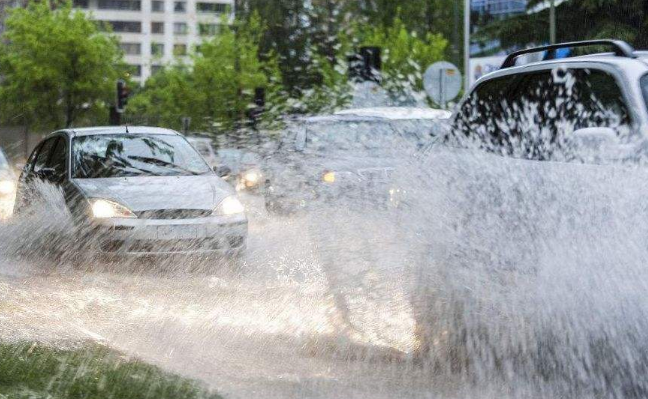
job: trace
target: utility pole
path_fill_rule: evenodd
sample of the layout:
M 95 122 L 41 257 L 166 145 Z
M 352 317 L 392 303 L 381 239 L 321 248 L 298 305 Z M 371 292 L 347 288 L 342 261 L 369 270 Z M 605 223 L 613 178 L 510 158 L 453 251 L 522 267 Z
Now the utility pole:
M 470 11 L 471 0 L 465 0 L 464 3 L 464 75 L 465 77 L 464 92 L 468 92 L 470 85 L 470 21 L 470 17 L 471 9 Z
M 554 44 L 557 42 L 556 33 L 556 13 L 555 0 L 550 0 L 550 44 Z

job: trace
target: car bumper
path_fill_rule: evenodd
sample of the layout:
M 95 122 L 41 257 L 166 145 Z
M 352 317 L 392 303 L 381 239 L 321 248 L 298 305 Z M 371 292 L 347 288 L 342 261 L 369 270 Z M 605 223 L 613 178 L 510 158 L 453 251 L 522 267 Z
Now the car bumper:
M 93 222 L 93 248 L 100 253 L 113 255 L 134 256 L 212 254 L 222 254 L 226 255 L 244 250 L 246 244 L 248 228 L 248 223 L 245 215 L 234 215 L 191 219 L 171 220 L 114 219 Z

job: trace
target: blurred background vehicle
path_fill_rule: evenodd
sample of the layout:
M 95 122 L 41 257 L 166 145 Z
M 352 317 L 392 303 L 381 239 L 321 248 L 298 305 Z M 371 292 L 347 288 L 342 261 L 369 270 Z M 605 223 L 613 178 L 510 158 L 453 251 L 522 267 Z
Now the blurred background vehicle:
M 186 139 L 198 152 L 212 168 L 218 167 L 219 165 L 218 159 L 213 147 L 213 141 L 211 138 L 198 136 L 187 136 Z
M 16 177 L 6 155 L 0 147 L 0 219 L 4 219 L 11 216 L 16 194 Z
M 378 107 L 347 110 L 328 115 L 300 118 L 290 124 L 278 149 L 268 159 L 268 169 L 272 174 L 266 177 L 262 190 L 267 210 L 272 213 L 289 213 L 299 209 L 323 204 L 337 198 L 358 196 L 384 205 L 400 203 L 406 187 L 395 187 L 392 183 L 392 175 L 395 171 L 393 159 L 395 155 L 402 156 L 408 151 L 419 151 L 433 144 L 436 137 L 442 133 L 451 114 L 447 111 L 426 108 Z

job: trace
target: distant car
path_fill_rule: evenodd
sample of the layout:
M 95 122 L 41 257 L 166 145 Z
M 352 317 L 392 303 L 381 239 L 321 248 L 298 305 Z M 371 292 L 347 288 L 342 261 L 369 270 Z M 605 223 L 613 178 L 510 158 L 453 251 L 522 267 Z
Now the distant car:
M 189 136 L 185 138 L 198 152 L 207 162 L 210 166 L 215 167 L 219 166 L 218 163 L 218 158 L 213 148 L 213 143 L 212 139 L 206 137 L 194 136 Z
M 221 168 L 221 174 L 235 187 L 237 191 L 257 191 L 262 183 L 264 174 L 261 167 L 261 160 L 260 156 L 252 152 L 242 149 L 224 148 L 217 150 L 217 155 L 218 163 Z
M 62 130 L 53 133 L 40 143 L 30 156 L 19 181 L 15 213 L 23 215 L 43 202 L 39 189 L 43 184 L 57 187 L 63 192 L 66 205 L 73 219 L 78 240 L 84 243 L 83 248 L 94 253 L 131 256 L 173 254 L 212 254 L 239 255 L 245 250 L 247 234 L 247 219 L 243 207 L 235 195 L 234 190 L 219 177 L 182 135 L 172 130 L 149 127 L 98 127 Z
M 16 178 L 11 166 L 6 155 L 0 147 L 0 219 L 8 218 L 11 215 L 15 197 L 16 189 Z
M 373 108 L 346 110 L 330 115 L 307 117 L 291 123 L 277 151 L 269 157 L 269 172 L 263 188 L 266 208 L 271 213 L 289 213 L 302 209 L 323 204 L 340 197 L 347 196 L 370 198 L 377 205 L 399 203 L 404 189 L 393 184 L 391 177 L 395 169 L 395 156 L 406 156 L 398 153 L 400 143 L 414 149 L 429 146 L 443 130 L 451 112 L 436 109 L 395 107 L 390 108 Z

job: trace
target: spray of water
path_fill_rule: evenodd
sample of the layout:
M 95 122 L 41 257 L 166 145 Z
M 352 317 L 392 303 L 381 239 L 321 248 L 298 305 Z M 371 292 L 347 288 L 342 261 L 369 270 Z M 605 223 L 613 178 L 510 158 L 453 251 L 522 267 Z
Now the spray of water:
M 362 186 L 352 187 L 293 216 L 267 216 L 252 199 L 249 252 L 236 269 L 226 262 L 191 258 L 109 262 L 83 255 L 84 237 L 73 236 L 60 192 L 44 186 L 39 191 L 46 204 L 0 227 L 0 295 L 7 308 L 0 333 L 3 339 L 98 340 L 203 381 L 235 398 L 261 391 L 269 397 L 606 397 L 642 397 L 646 395 L 648 301 L 643 300 L 648 282 L 643 263 L 647 256 L 645 169 L 632 165 L 599 165 L 521 160 L 483 153 L 483 143 L 460 150 L 439 146 L 426 149 L 397 140 L 379 158 L 394 170 L 389 181 L 369 192 Z M 508 155 L 525 155 L 533 145 L 510 143 Z M 371 159 L 374 153 L 323 156 Z M 553 160 L 573 160 L 574 149 L 569 146 L 569 157 L 552 153 Z M 390 192 L 388 204 L 370 193 Z

